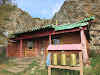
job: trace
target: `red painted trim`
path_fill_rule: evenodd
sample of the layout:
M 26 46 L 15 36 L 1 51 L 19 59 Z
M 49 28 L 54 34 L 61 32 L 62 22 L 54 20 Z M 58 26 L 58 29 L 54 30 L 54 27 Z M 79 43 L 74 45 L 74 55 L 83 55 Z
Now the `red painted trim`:
M 24 41 L 20 40 L 20 50 L 19 48 L 20 52 L 20 57 L 22 57 L 22 50 L 23 42 Z
M 23 35 L 20 37 L 13 39 L 14 40 L 27 39 L 35 38 L 40 37 L 49 36 L 50 32 L 51 34 L 52 35 L 64 33 L 71 32 L 80 31 L 82 29 L 78 28 L 74 28 L 74 29 L 67 30 L 57 31 L 53 31 L 41 32 L 36 33 L 33 35 Z M 86 30 L 86 27 L 82 27 L 83 30 Z
M 52 41 L 51 40 L 51 33 L 49 33 L 49 43 L 50 45 Z

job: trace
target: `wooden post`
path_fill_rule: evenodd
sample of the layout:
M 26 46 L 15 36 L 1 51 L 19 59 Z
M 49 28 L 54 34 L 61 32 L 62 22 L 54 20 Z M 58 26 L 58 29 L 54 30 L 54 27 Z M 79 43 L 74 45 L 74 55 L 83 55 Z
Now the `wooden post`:
M 20 43 L 20 50 L 19 48 L 20 52 L 19 50 L 20 56 L 21 58 L 23 55 L 22 51 L 23 53 L 22 48 L 23 44 L 22 46 L 23 42 L 21 38 Z
M 52 67 L 48 66 L 48 75 L 51 75 L 51 68 Z
M 9 43 L 8 44 L 6 50 L 6 55 L 8 58 L 8 55 Z
M 50 45 L 52 41 L 51 40 L 51 33 L 49 33 L 49 43 Z
M 52 58 L 51 57 L 53 56 L 50 56 L 50 65 L 48 67 L 48 75 L 51 75 L 51 66 L 50 68 Z
M 85 64 L 88 60 L 88 56 L 86 44 L 86 38 L 83 28 L 80 32 L 81 37 L 81 41 L 83 54 L 83 60 Z
M 79 56 L 80 68 L 80 75 L 83 75 L 83 63 L 82 52 L 79 52 Z
M 38 48 L 38 40 L 36 40 L 34 41 L 35 45 L 35 56 L 38 56 L 39 55 L 38 51 L 39 52 L 37 48 Z M 33 49 L 33 51 L 34 51 L 34 50 Z

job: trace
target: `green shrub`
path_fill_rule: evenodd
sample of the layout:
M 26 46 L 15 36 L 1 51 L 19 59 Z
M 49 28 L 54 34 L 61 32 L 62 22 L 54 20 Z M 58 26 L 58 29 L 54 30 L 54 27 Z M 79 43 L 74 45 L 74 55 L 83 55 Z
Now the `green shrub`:
M 91 62 L 90 67 L 85 67 L 84 70 L 84 75 L 100 75 L 100 54 L 98 54 L 94 51 L 91 51 L 90 56 L 90 60 Z

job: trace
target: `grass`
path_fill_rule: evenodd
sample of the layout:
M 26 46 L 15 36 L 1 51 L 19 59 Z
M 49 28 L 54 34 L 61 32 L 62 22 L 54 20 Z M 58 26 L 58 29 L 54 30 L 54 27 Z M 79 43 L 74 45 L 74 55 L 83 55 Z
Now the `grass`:
M 36 70 L 33 74 L 29 74 L 32 75 L 48 75 L 48 71 L 45 67 L 45 69 Z
M 84 75 L 100 75 L 100 54 L 96 53 L 97 52 L 93 50 L 92 52 L 91 50 L 90 56 L 90 60 L 91 62 L 90 67 L 85 67 L 84 70 Z
M 100 54 L 96 53 L 96 51 L 91 51 L 90 54 L 89 58 L 90 56 L 90 62 L 91 62 L 90 66 L 86 67 L 84 67 L 84 75 L 100 75 Z M 52 69 L 52 75 L 79 75 L 79 71 L 72 71 L 68 70 L 56 69 Z M 47 71 L 48 72 L 47 68 L 46 67 L 44 70 L 37 70 L 34 75 L 48 75 Z
M 46 67 L 43 69 L 39 69 L 42 68 L 38 66 L 40 66 L 38 62 L 35 60 L 33 60 L 33 63 L 29 65 L 29 67 L 22 72 L 16 74 L 14 73 L 9 72 L 4 69 L 0 70 L 0 75 L 2 74 L 3 75 L 48 75 L 48 68 Z M 94 51 L 91 51 L 90 55 L 90 59 L 91 63 L 89 67 L 84 67 L 84 75 L 100 75 L 100 54 L 98 54 Z M 79 75 L 79 71 L 72 71 L 68 70 L 56 69 L 52 69 L 52 75 Z M 0 58 L 2 61 L 2 63 L 7 65 L 7 67 L 15 65 L 14 63 L 9 63 L 8 60 L 10 59 L 3 57 L 3 54 Z M 33 67 L 38 67 L 33 71 L 35 72 L 32 72 L 32 68 L 35 68 Z

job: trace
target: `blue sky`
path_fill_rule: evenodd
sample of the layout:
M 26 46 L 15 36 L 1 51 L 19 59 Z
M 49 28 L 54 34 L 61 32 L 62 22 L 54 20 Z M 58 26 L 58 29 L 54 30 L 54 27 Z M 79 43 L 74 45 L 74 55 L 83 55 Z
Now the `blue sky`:
M 16 0 L 17 4 L 18 7 L 25 11 L 26 11 L 33 17 L 45 18 L 48 19 L 53 17 L 54 13 L 58 11 L 63 3 L 65 1 L 63 0 Z

